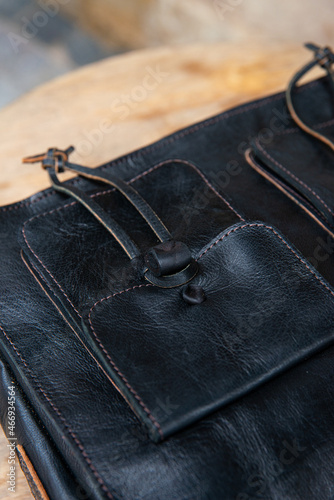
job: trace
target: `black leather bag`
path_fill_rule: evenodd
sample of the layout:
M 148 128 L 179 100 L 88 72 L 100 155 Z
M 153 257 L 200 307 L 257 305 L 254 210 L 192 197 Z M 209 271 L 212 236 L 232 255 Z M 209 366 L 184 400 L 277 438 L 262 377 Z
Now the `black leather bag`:
M 278 500 L 334 499 L 334 346 L 334 274 L 333 73 L 334 54 L 329 50 L 311 46 L 316 57 L 293 78 L 287 92 L 246 104 L 180 131 L 152 145 L 92 170 L 69 162 L 70 148 L 66 151 L 54 149 L 25 161 L 41 161 L 51 179 L 52 188 L 14 205 L 1 208 L 1 290 L 0 345 L 1 367 L 1 423 L 13 443 L 37 499 L 198 500 L 246 500 L 255 498 Z M 317 64 L 327 71 L 326 77 L 297 88 L 299 78 Z M 12 423 L 8 395 L 15 392 L 16 428 L 9 433 Z M 58 178 L 65 169 L 78 173 L 78 178 L 64 183 Z

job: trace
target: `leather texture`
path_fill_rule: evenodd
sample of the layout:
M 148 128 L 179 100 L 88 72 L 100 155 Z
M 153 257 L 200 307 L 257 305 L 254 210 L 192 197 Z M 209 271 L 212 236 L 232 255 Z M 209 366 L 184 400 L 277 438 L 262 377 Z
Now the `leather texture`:
M 1 306 L 0 347 L 5 369 L 9 366 L 24 397 L 17 402 L 22 409 L 22 442 L 28 438 L 23 410 L 27 403 L 42 424 L 36 432 L 55 449 L 53 464 L 43 458 L 44 452 L 33 442 L 28 455 L 51 500 L 80 497 L 73 486 L 79 483 L 88 499 L 199 500 L 243 500 L 262 498 L 270 500 L 328 500 L 334 497 L 334 481 L 333 296 L 334 276 L 333 239 L 326 225 L 332 223 L 319 198 L 329 207 L 334 193 L 331 153 L 317 140 L 298 131 L 287 112 L 282 93 L 227 111 L 99 168 L 133 185 L 157 214 L 176 240 L 185 243 L 200 266 L 190 285 L 200 286 L 206 299 L 192 305 L 184 300 L 183 287 L 165 289 L 148 284 L 143 275 L 145 253 L 159 243 L 155 235 L 126 199 L 106 185 L 80 178 L 68 182 L 86 193 L 118 221 L 140 248 L 141 256 L 130 261 L 113 238 L 84 207 L 62 194 L 49 189 L 15 205 L 0 208 Z M 326 78 L 301 87 L 294 97 L 296 108 L 302 107 L 306 122 L 323 129 L 329 138 L 334 136 L 329 85 Z M 254 168 L 247 155 L 276 178 L 274 164 L 254 146 L 259 145 L 303 183 L 291 183 L 285 191 Z M 291 175 L 278 174 L 284 187 Z M 141 402 L 160 426 L 162 437 Z M 298 192 L 300 203 L 286 191 Z
M 217 237 L 197 257 L 201 269 L 193 282 L 204 290 L 207 299 L 199 306 L 191 306 L 183 300 L 179 289 L 157 289 L 149 284 L 138 284 L 129 289 L 108 296 L 94 304 L 88 316 L 90 327 L 89 333 L 106 355 L 106 370 L 111 367 L 110 374 L 118 388 L 148 427 L 154 440 L 163 439 L 250 391 L 283 370 L 334 340 L 334 292 L 294 250 L 275 229 L 260 223 L 248 223 L 235 226 Z M 156 402 L 168 399 L 173 403 L 170 413 L 162 418 Z M 254 309 L 265 298 L 260 314 L 254 319 Z
M 331 188 L 334 183 L 334 173 L 330 167 L 331 163 L 331 158 L 333 153 L 329 148 L 323 147 L 321 154 L 317 154 L 306 139 L 305 134 L 301 131 L 295 131 L 292 133 L 284 133 L 275 137 L 275 140 L 268 145 L 260 144 L 257 139 L 253 146 L 253 151 L 256 157 L 265 165 L 267 169 L 277 177 L 298 196 L 299 194 L 299 199 L 304 198 L 305 202 L 313 206 L 313 210 L 319 214 L 323 220 L 328 225 L 331 232 L 334 232 L 334 194 Z M 295 147 L 296 143 L 303 149 L 305 157 L 303 161 L 300 161 L 299 153 L 300 149 Z M 328 123 L 329 128 L 333 125 L 331 121 Z

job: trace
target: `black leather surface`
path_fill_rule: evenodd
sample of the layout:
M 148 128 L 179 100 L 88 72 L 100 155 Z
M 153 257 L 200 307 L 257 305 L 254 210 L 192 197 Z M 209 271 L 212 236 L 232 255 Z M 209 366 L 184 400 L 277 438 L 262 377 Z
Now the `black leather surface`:
M 85 492 L 82 487 L 78 484 L 71 472 L 61 458 L 57 448 L 50 438 L 38 416 L 27 400 L 18 383 L 7 364 L 0 360 L 1 379 L 0 390 L 0 415 L 1 425 L 6 433 L 8 431 L 7 408 L 6 402 L 8 397 L 8 387 L 15 386 L 15 437 L 16 444 L 23 447 L 34 467 L 38 472 L 40 480 L 50 498 L 60 498 L 63 500 L 76 500 L 85 496 Z
M 103 227 L 94 219 L 90 213 L 77 203 L 70 202 L 59 207 L 33 217 L 24 223 L 20 237 L 24 250 L 42 273 L 44 277 L 62 297 L 63 302 L 81 315 L 83 309 L 93 300 L 104 296 L 110 290 L 118 291 L 137 280 L 140 270 L 140 264 L 129 260 L 117 243 Z M 228 227 L 239 221 L 240 217 L 210 184 L 198 167 L 191 163 L 178 160 L 160 163 L 134 177 L 131 183 L 153 208 L 171 232 L 174 240 L 184 242 L 194 254 L 224 228 Z M 156 236 L 132 206 L 117 191 L 105 189 L 102 193 L 93 195 L 108 213 L 112 214 L 126 230 L 145 255 L 146 251 L 158 243 Z
M 104 368 L 95 362 L 84 345 L 81 318 L 97 300 L 133 284 L 136 274 L 132 271 L 114 276 L 112 267 L 128 269 L 126 257 L 111 250 L 112 245 L 98 226 L 74 205 L 69 208 L 73 218 L 62 217 L 60 207 L 72 202 L 49 190 L 0 211 L 1 303 L 1 355 L 6 360 L 67 466 L 88 491 L 91 499 L 136 499 L 243 500 L 261 498 L 277 500 L 332 499 L 334 494 L 334 461 L 333 346 L 299 360 L 297 365 L 157 444 L 148 437 L 146 429 L 106 375 Z M 331 287 L 334 283 L 332 240 L 329 233 L 292 200 L 248 164 L 243 154 L 255 137 L 268 147 L 276 134 L 293 127 L 285 111 L 283 95 L 278 95 L 240 107 L 179 132 L 153 145 L 102 167 L 127 180 L 136 178 L 166 159 L 180 159 L 196 163 L 210 183 L 246 221 L 258 221 L 277 228 L 289 245 L 294 246 Z M 170 208 L 170 225 L 186 238 L 192 251 L 198 251 L 222 231 L 232 227 L 240 219 L 228 211 L 225 219 L 222 203 L 213 197 L 202 196 L 201 190 L 193 193 L 197 208 L 205 223 L 189 223 L 189 233 Z M 309 124 L 317 124 L 331 120 L 330 94 L 326 82 L 320 81 L 303 87 L 296 95 L 297 106 L 304 106 L 303 115 Z M 160 176 L 158 190 L 153 174 L 140 192 L 154 208 L 172 206 L 177 195 L 170 189 L 174 178 L 181 190 L 180 204 L 189 178 L 192 190 L 192 176 L 181 167 L 178 177 Z M 114 209 L 143 250 L 156 243 L 130 212 L 122 209 L 123 201 L 107 195 L 96 198 L 109 209 Z M 38 257 L 26 252 L 26 243 L 22 244 L 22 228 L 28 220 L 55 210 L 39 234 L 32 220 L 29 224 L 29 242 Z M 273 302 L 267 287 L 259 300 L 253 301 L 260 289 L 248 292 L 248 306 L 257 318 Z M 319 314 L 332 321 L 325 298 L 317 305 L 313 294 L 304 304 L 304 321 Z M 46 257 L 57 272 L 58 284 L 65 287 L 77 313 L 70 304 L 64 307 L 63 293 L 38 260 Z M 157 403 L 161 423 L 175 410 L 173 400 L 168 398 Z M 106 189 L 86 180 L 75 180 L 75 185 L 93 194 Z M 305 274 L 305 290 L 291 290 L 291 303 L 301 291 L 306 298 L 317 280 L 308 281 Z M 41 476 L 53 473 L 41 455 L 40 463 L 34 464 Z M 323 146 L 306 139 L 316 155 L 323 155 Z M 252 362 L 261 363 L 261 352 L 253 350 Z M 238 263 L 232 254 L 229 268 L 237 273 Z M 52 239 L 52 250 L 47 254 L 43 239 Z M 244 341 L 240 355 L 247 357 L 248 344 Z M 297 142 L 293 145 L 303 158 L 303 139 L 299 147 Z M 273 260 L 274 277 L 282 271 Z M 297 311 L 291 308 L 289 320 L 292 324 Z M 290 343 L 300 341 L 284 332 Z M 206 301 L 193 307 L 207 307 L 210 293 Z M 28 268 L 20 256 L 23 248 Z M 131 307 L 125 311 L 131 321 Z M 156 314 L 162 314 L 157 301 Z M 260 337 L 265 332 L 257 327 Z M 79 254 L 81 265 L 76 269 Z M 77 230 L 73 234 L 73 220 Z M 279 349 L 287 347 L 283 341 Z M 260 250 L 266 252 L 267 244 Z
M 88 316 L 90 327 L 89 333 L 106 356 L 107 366 L 116 385 L 148 427 L 154 440 L 159 441 L 248 392 L 283 370 L 334 340 L 334 292 L 274 229 L 263 224 L 250 223 L 238 225 L 221 234 L 196 256 L 201 269 L 192 283 L 201 286 L 207 298 L 200 306 L 190 306 L 183 300 L 179 289 L 164 290 L 145 284 L 135 285 L 131 288 L 108 296 L 93 305 Z M 172 402 L 171 412 L 163 416 L 156 402 L 168 399 Z
M 290 186 L 300 195 L 313 205 L 316 210 L 320 213 L 327 222 L 332 232 L 334 225 L 334 194 L 333 190 L 334 180 L 334 174 L 331 165 L 333 152 L 325 146 L 322 147 L 320 152 L 315 146 L 316 138 L 310 141 L 304 132 L 291 130 L 289 133 L 284 133 L 276 136 L 274 140 L 268 145 L 262 144 L 257 139 L 253 146 L 255 154 L 263 163 L 289 186 Z M 333 135 L 333 120 L 330 121 L 322 126 L 317 130 L 328 133 L 329 137 Z

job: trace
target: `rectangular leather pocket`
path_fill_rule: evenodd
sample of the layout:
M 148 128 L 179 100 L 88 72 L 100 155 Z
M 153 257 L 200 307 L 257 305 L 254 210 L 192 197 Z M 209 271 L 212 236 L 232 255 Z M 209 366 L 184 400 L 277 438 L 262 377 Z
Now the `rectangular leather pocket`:
M 190 305 L 183 299 L 181 289 L 164 289 L 143 283 L 110 295 L 96 302 L 89 312 L 86 323 L 87 334 L 98 349 L 114 383 L 147 428 L 153 440 L 159 441 L 240 397 L 328 344 L 334 337 L 334 292 L 323 279 L 284 238 L 277 230 L 264 224 L 255 222 L 239 224 L 222 233 L 196 256 L 201 270 L 191 284 L 201 287 L 207 299 L 199 305 Z
M 333 152 L 327 146 L 299 130 L 291 129 L 284 133 L 276 135 L 267 145 L 258 139 L 252 142 L 252 151 L 247 153 L 247 161 L 257 171 L 275 185 L 301 207 L 329 233 L 334 237 L 334 185 Z M 326 135 L 333 136 L 333 123 L 319 125 L 317 128 L 326 129 Z
M 24 224 L 21 239 L 27 265 L 58 310 L 68 322 L 105 375 L 118 390 L 146 428 L 154 441 L 160 441 L 242 396 L 326 345 L 333 340 L 334 292 L 323 279 L 277 230 L 260 222 L 245 222 L 207 180 L 198 168 L 184 161 L 171 160 L 150 168 L 132 181 L 171 231 L 176 240 L 186 242 L 199 266 L 199 272 L 189 285 L 202 291 L 206 299 L 195 306 L 184 300 L 185 285 L 173 289 L 161 288 L 148 283 L 101 225 L 81 206 L 73 201 L 43 214 L 38 214 Z M 151 233 L 113 190 L 91 194 L 125 226 L 144 251 L 156 243 Z

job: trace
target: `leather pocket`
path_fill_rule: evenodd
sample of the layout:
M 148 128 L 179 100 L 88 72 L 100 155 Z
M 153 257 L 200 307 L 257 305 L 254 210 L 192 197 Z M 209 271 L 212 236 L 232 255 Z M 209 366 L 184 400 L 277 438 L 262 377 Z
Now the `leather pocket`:
M 118 243 L 92 215 L 78 203 L 69 201 L 46 213 L 38 214 L 24 223 L 20 237 L 22 248 L 32 264 L 41 274 L 64 307 L 65 313 L 70 311 L 73 322 L 81 321 L 82 312 L 91 301 L 105 296 L 108 292 L 120 290 L 138 282 L 137 262 L 130 261 Z M 174 240 L 184 242 L 194 255 L 221 230 L 230 226 L 243 219 L 230 204 L 211 184 L 197 167 L 189 162 L 175 159 L 165 161 L 153 166 L 129 181 L 156 212 L 171 233 Z M 158 243 L 156 236 L 143 219 L 127 200 L 112 188 L 90 194 L 107 213 L 117 220 L 141 250 L 143 254 Z
M 105 363 L 116 386 L 148 429 L 153 440 L 159 441 L 236 399 L 325 346 L 334 339 L 334 292 L 317 273 L 275 229 L 260 223 L 242 223 L 221 234 L 198 254 L 197 259 L 200 264 L 200 273 L 192 283 L 201 287 L 207 298 L 202 304 L 190 306 L 182 298 L 182 289 L 166 290 L 143 284 L 110 295 L 94 304 L 87 317 L 87 333 L 103 354 Z
M 285 133 L 277 135 L 267 144 L 261 143 L 259 139 L 253 141 L 251 151 L 246 152 L 246 159 L 251 166 L 299 205 L 329 233 L 334 237 L 334 185 L 333 152 L 323 144 L 299 130 L 292 129 Z M 327 128 L 326 135 L 333 136 L 333 122 L 324 125 L 319 128 Z
M 148 283 L 119 249 L 108 233 L 80 206 L 73 202 L 36 216 L 25 223 L 21 239 L 27 265 L 58 310 L 62 314 L 105 375 L 119 391 L 146 428 L 154 441 L 160 441 L 247 393 L 334 340 L 334 292 L 323 279 L 283 237 L 277 230 L 260 222 L 245 222 L 208 182 L 200 171 L 187 162 L 171 161 L 155 167 L 134 179 L 139 190 L 178 240 L 185 241 L 199 265 L 199 273 L 191 283 L 204 291 L 206 301 L 192 306 L 183 299 L 184 288 L 163 289 Z M 131 231 L 131 236 L 144 250 L 156 242 L 114 191 L 106 191 L 102 194 L 92 194 Z

